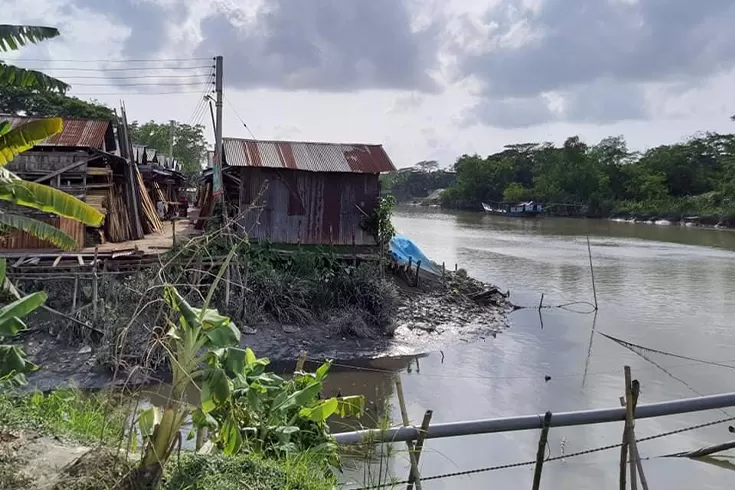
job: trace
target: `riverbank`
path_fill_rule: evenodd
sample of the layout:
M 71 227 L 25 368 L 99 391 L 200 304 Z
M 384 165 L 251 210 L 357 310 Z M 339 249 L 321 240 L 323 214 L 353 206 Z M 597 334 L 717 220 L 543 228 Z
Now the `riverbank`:
M 452 342 L 475 340 L 497 334 L 507 327 L 507 314 L 513 309 L 506 296 L 492 286 L 472 279 L 463 271 L 446 272 L 443 279 L 422 271 L 419 283 L 415 284 L 415 266 L 408 274 L 404 267 L 387 267 L 382 272 L 377 262 L 352 263 L 338 260 L 327 252 L 301 252 L 282 256 L 270 250 L 249 248 L 239 256 L 241 266 L 231 269 L 230 300 L 228 307 L 226 285 L 219 285 L 211 296 L 212 303 L 222 313 L 232 317 L 242 334 L 241 344 L 275 361 L 293 361 L 305 350 L 311 358 L 345 360 L 417 354 L 437 350 Z M 193 305 L 201 304 L 216 270 L 216 264 L 207 272 L 201 264 L 186 273 L 181 266 L 169 268 L 164 276 L 158 269 L 123 275 L 102 275 L 96 287 L 99 298 L 97 321 L 89 304 L 93 288 L 81 283 L 82 307 L 72 312 L 74 280 L 65 277 L 43 281 L 20 281 L 21 289 L 27 292 L 42 288 L 50 295 L 47 304 L 58 311 L 68 311 L 75 321 L 69 321 L 47 312 L 36 313 L 28 322 L 34 328 L 19 338 L 30 359 L 43 368 L 29 377 L 31 385 L 43 391 L 71 384 L 86 388 L 99 388 L 110 382 L 140 384 L 166 378 L 165 353 L 160 346 L 161 324 L 167 317 L 160 292 L 164 282 L 174 283 Z M 247 277 L 245 287 L 236 286 L 241 277 Z

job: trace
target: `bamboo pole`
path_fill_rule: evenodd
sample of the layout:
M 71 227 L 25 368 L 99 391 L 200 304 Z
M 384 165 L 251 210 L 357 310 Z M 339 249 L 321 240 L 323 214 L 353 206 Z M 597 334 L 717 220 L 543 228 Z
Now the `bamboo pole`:
M 631 429 L 630 444 L 631 456 L 635 461 L 638 474 L 643 490 L 648 490 L 648 484 L 643 469 L 642 463 L 638 449 L 634 430 L 635 416 L 635 412 L 640 391 L 640 384 L 637 380 L 633 380 L 631 384 L 632 405 L 633 417 Z
M 93 299 L 92 297 L 93 305 L 93 319 L 96 324 L 98 317 L 98 283 L 97 264 L 98 250 L 98 246 L 95 246 L 94 256 L 93 261 L 93 293 L 92 291 Z
M 547 411 L 544 417 L 543 427 L 539 441 L 536 458 L 536 462 L 532 490 L 539 490 L 544 459 L 548 438 L 548 434 L 552 415 L 551 411 Z
M 77 300 L 79 281 L 79 275 L 75 273 L 74 285 L 72 303 L 72 313 L 73 315 L 76 310 Z
M 595 311 L 598 309 L 598 304 L 596 292 L 596 286 L 595 282 L 594 271 L 592 261 L 591 248 L 590 243 L 589 236 L 588 234 L 586 238 L 587 242 L 588 253 L 590 268 L 591 276 L 593 291 L 595 307 Z
M 420 479 L 420 474 L 418 468 L 414 446 L 411 441 L 405 441 L 409 456 L 410 464 L 409 481 L 412 477 L 417 490 L 422 490 Z M 402 425 L 407 428 L 410 424 L 405 403 L 400 374 L 397 374 L 395 382 L 397 395 L 399 402 L 400 411 L 402 419 Z
M 634 438 L 634 417 L 633 404 L 632 385 L 631 370 L 629 366 L 625 366 L 624 369 L 625 382 L 626 400 L 626 437 L 629 453 L 629 460 L 630 478 L 631 490 L 637 490 L 637 469 L 635 459 L 634 442 L 632 442 Z
M 433 410 L 426 410 L 421 426 L 418 438 L 416 442 L 415 449 L 415 459 L 416 465 L 418 465 L 430 423 L 433 414 Z M 412 490 L 415 482 L 412 473 L 409 477 L 409 482 L 406 490 Z

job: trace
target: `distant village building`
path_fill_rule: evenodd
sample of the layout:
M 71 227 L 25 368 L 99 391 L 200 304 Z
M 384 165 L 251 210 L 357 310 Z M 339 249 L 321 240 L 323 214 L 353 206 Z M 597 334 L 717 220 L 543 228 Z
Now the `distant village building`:
M 64 118 L 62 131 L 17 156 L 5 167 L 22 179 L 51 186 L 78 198 L 106 215 L 103 225 L 100 229 L 88 227 L 77 221 L 0 201 L 0 207 L 38 219 L 60 229 L 75 240 L 80 248 L 106 242 L 121 242 L 142 238 L 145 234 L 161 231 L 162 226 L 155 214 L 155 198 L 160 195 L 167 202 L 175 202 L 185 182 L 172 158 L 159 156 L 155 151 L 140 146 L 131 159 L 126 158 L 128 153 L 119 143 L 119 132 L 112 121 Z M 17 230 L 4 235 L 1 248 L 7 250 L 52 249 L 56 246 Z M 0 115 L 0 121 L 10 121 L 12 127 L 39 118 L 31 118 Z
M 249 235 L 251 240 L 277 244 L 338 245 L 375 246 L 375 239 L 365 224 L 375 211 L 380 195 L 379 173 L 396 170 L 393 163 L 381 145 L 302 142 L 223 138 L 223 152 L 225 169 L 223 182 L 231 203 L 236 203 L 240 212 L 240 229 Z

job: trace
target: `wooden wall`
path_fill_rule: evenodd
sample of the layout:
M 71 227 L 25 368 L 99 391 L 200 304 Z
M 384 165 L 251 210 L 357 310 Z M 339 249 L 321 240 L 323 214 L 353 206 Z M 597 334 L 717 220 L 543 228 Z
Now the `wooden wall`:
M 249 205 L 262 206 L 261 210 L 255 209 L 248 213 L 240 222 L 251 239 L 267 241 L 272 243 L 328 245 L 351 245 L 354 241 L 355 245 L 368 246 L 375 245 L 375 240 L 371 234 L 362 229 L 361 224 L 366 217 L 360 209 L 370 216 L 373 212 L 379 196 L 378 174 L 320 172 L 250 167 L 242 167 L 241 172 L 240 209 L 244 211 Z M 259 193 L 267 182 L 266 189 L 260 201 L 257 201 Z

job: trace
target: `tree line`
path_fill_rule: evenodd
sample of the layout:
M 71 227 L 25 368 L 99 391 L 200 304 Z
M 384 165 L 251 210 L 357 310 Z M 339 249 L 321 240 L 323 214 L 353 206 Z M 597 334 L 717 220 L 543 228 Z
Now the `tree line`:
M 456 182 L 442 193 L 442 205 L 449 208 L 479 210 L 482 202 L 516 202 L 528 200 L 540 201 L 559 211 L 573 209 L 589 217 L 604 217 L 616 215 L 678 219 L 688 215 L 696 215 L 714 222 L 735 223 L 735 134 L 704 133 L 696 135 L 683 142 L 655 147 L 641 153 L 630 151 L 623 136 L 609 137 L 594 145 L 588 145 L 575 136 L 569 138 L 559 147 L 549 143 L 531 143 L 506 146 L 503 150 L 484 158 L 478 155 L 463 155 L 455 162 Z M 576 205 L 565 207 L 558 204 Z

